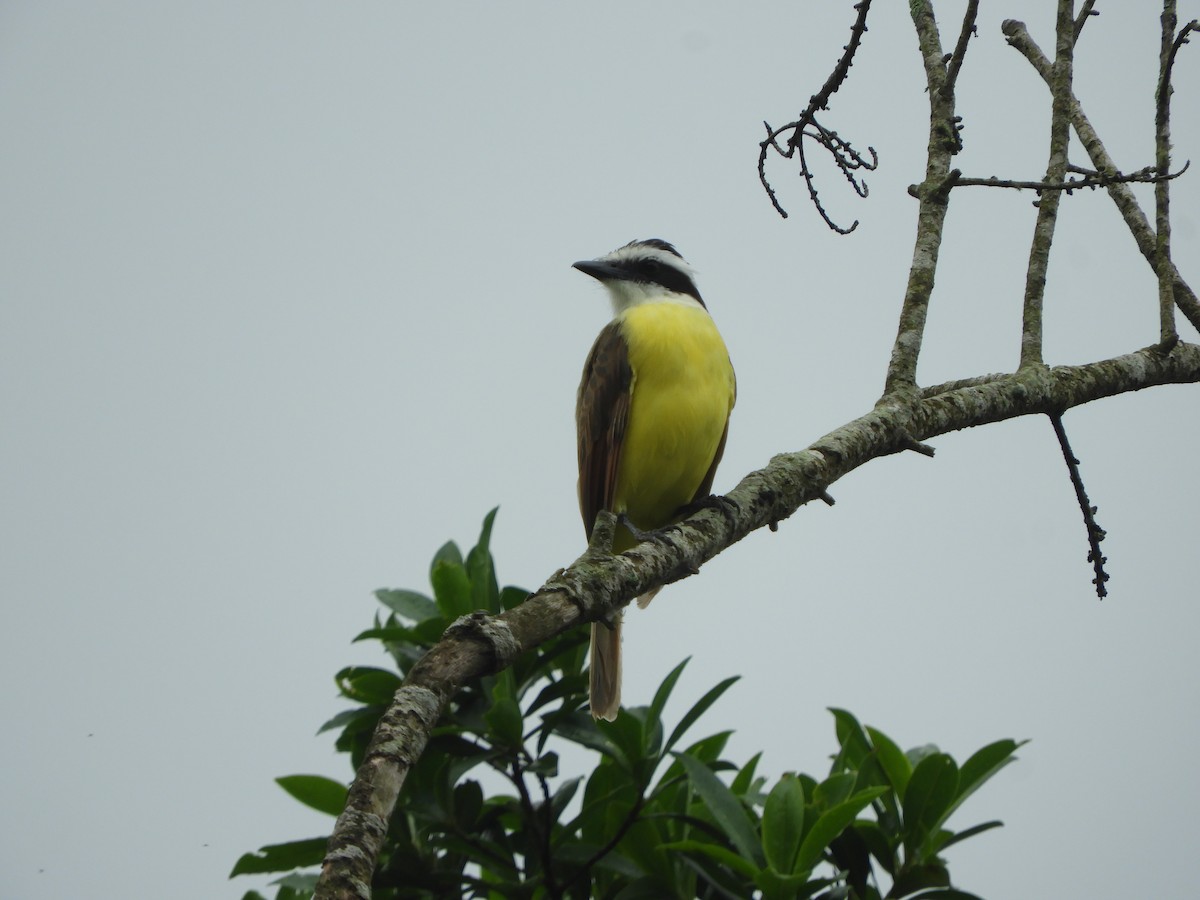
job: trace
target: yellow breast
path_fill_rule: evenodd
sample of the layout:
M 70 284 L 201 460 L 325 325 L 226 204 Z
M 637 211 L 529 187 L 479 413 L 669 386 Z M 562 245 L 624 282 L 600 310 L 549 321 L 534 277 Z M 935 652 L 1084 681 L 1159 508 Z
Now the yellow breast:
M 614 493 L 614 511 L 625 512 L 637 527 L 648 530 L 670 524 L 680 507 L 691 502 L 711 466 L 735 400 L 734 374 L 725 345 L 709 314 L 700 308 L 671 301 L 636 305 L 621 313 L 620 322 L 633 375 L 629 417 Z

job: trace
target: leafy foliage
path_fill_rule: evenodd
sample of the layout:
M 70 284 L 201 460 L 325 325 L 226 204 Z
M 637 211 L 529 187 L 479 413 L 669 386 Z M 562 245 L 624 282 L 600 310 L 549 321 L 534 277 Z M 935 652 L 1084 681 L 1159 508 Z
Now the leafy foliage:
M 625 708 L 614 722 L 594 722 L 587 712 L 586 629 L 578 629 L 521 656 L 510 669 L 466 686 L 455 697 L 404 787 L 376 873 L 373 896 L 387 900 L 406 898 L 736 898 L 848 900 L 966 900 L 974 895 L 952 888 L 942 853 L 954 843 L 1001 824 L 991 821 L 955 832 L 946 823 L 964 800 L 1011 760 L 1019 743 L 1004 739 L 979 750 L 960 767 L 950 756 L 927 746 L 903 753 L 891 739 L 842 710 L 833 710 L 839 749 L 825 779 L 787 772 L 771 786 L 756 772 L 761 753 L 739 767 L 722 757 L 731 731 L 683 742 L 697 721 L 736 681 L 730 677 L 710 689 L 669 730 L 662 717 L 687 660 L 670 671 L 648 706 Z M 495 614 L 523 602 L 525 590 L 498 587 L 489 547 L 495 509 L 485 519 L 479 541 L 465 557 L 449 542 L 434 555 L 430 575 L 433 597 L 407 590 L 380 590 L 376 596 L 389 612 L 356 639 L 379 641 L 397 668 L 348 667 L 335 676 L 341 695 L 359 705 L 336 715 L 321 730 L 338 730 L 336 745 L 359 766 L 375 724 L 405 674 L 454 619 L 479 608 Z M 264 847 L 239 859 L 231 875 L 282 872 L 275 900 L 311 898 L 316 876 L 299 870 L 321 863 L 324 837 Z M 293 775 L 277 780 L 291 796 L 313 808 L 336 816 L 347 787 L 322 776 Z M 559 774 L 559 750 L 570 742 L 594 752 L 598 761 L 589 776 Z M 504 788 L 487 791 L 475 771 L 496 773 L 486 780 Z M 253 890 L 243 900 L 265 900 Z

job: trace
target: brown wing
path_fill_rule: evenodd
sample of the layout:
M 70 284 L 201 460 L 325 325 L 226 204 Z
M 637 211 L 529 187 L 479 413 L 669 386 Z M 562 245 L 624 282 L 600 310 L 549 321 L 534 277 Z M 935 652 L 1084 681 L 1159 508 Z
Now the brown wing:
M 610 322 L 599 334 L 586 361 L 578 394 L 576 414 L 579 472 L 579 503 L 588 539 L 600 509 L 611 509 L 621 449 L 629 413 L 632 373 L 628 360 L 627 346 L 617 322 Z
M 723 456 L 728 434 L 729 420 L 727 416 L 726 423 L 709 468 L 692 499 L 691 503 L 696 503 L 705 499 L 711 495 L 711 490 L 717 468 Z M 736 376 L 733 390 L 734 396 L 730 406 L 731 411 L 736 399 Z

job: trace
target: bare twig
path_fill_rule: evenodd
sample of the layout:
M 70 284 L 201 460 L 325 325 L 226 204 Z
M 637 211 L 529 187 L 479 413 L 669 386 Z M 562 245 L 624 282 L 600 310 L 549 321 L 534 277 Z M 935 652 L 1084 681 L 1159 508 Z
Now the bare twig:
M 1087 21 L 1090 17 L 1100 15 L 1093 8 L 1095 4 L 1095 0 L 1085 0 L 1075 21 L 1073 32 L 1073 40 L 1077 43 L 1081 32 Z
M 1073 454 L 1059 414 L 1051 414 L 1050 418 L 1067 466 L 1072 484 L 1082 513 L 1087 531 L 1089 546 L 1088 561 L 1092 563 L 1095 575 L 1093 582 L 1098 598 L 1103 599 L 1107 594 L 1106 582 L 1110 579 L 1104 568 L 1104 564 L 1107 560 L 1100 551 L 1100 542 L 1104 540 L 1106 533 L 1098 524 L 1095 517 L 1098 508 L 1092 505 L 1087 495 L 1079 470 L 1079 461 Z
M 967 49 L 967 45 L 971 36 L 977 33 L 976 24 L 978 9 L 978 0 L 968 0 L 968 5 L 964 16 L 957 43 L 948 63 L 946 78 L 941 89 L 943 93 L 949 94 L 953 93 L 960 68 Z
M 1049 191 L 1064 191 L 1068 194 L 1077 189 L 1095 189 L 1116 184 L 1143 183 L 1155 184 L 1176 179 L 1190 169 L 1190 160 L 1179 170 L 1173 173 L 1157 174 L 1155 165 L 1129 173 L 1100 173 L 1093 170 L 1086 170 L 1068 164 L 1067 171 L 1081 175 L 1081 178 L 1068 178 L 1063 182 L 1052 184 L 1041 181 L 1026 181 L 1002 179 L 995 176 L 984 178 L 956 177 L 952 187 L 973 186 L 994 187 L 1020 190 Z
M 868 147 L 869 160 L 836 134 L 817 123 L 815 115 L 818 110 L 826 110 L 831 97 L 841 86 L 847 77 L 855 55 L 867 30 L 867 18 L 872 0 L 862 0 L 854 6 L 858 14 L 842 56 L 818 93 L 811 97 L 808 106 L 798 119 L 776 129 L 764 121 L 767 136 L 760 144 L 758 171 L 760 181 L 776 211 L 784 218 L 788 216 L 766 176 L 765 169 L 768 151 L 772 150 L 788 159 L 799 156 L 801 175 L 804 179 L 811 199 L 818 212 L 829 227 L 840 234 L 848 234 L 858 226 L 857 219 L 848 228 L 837 225 L 828 214 L 819 198 L 812 172 L 807 160 L 804 144 L 805 138 L 814 140 L 830 154 L 835 164 L 858 194 L 864 198 L 867 194 L 866 184 L 855 175 L 858 170 L 872 171 L 877 167 L 878 157 L 873 148 Z M 788 131 L 792 132 L 784 148 L 779 145 L 779 138 Z
M 1131 189 L 1126 184 L 1112 183 L 1107 186 L 1107 190 L 1122 216 L 1144 258 L 1157 270 L 1157 247 L 1156 236 Z M 1116 173 L 1118 168 L 1083 111 L 1077 98 L 1072 97 L 1071 121 L 1074 128 L 1094 167 L 1101 173 Z M 1043 79 L 1050 83 L 1050 63 L 1029 34 L 1024 23 L 1014 20 L 1007 20 L 1001 25 L 1007 41 L 1027 59 Z M 1183 278 L 1177 267 L 1172 262 L 1171 270 L 1175 303 L 1196 330 L 1200 331 L 1200 299 Z
M 1042 195 L 1031 244 L 1024 295 L 1020 363 L 1021 368 L 1042 365 L 1042 317 L 1045 287 L 1061 192 L 1052 191 Z M 1056 27 L 1056 56 L 1051 75 L 1052 102 L 1049 156 L 1044 181 L 1049 184 L 1062 183 L 1067 170 L 1070 129 L 1070 100 L 1072 96 L 1073 58 L 1075 20 L 1073 0 L 1058 0 Z

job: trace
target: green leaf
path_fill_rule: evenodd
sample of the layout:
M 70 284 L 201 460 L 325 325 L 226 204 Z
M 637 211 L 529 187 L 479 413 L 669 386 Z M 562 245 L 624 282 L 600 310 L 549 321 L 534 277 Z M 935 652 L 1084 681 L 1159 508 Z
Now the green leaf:
M 598 752 L 621 763 L 623 767 L 628 768 L 628 762 L 618 747 L 603 733 L 597 728 L 595 723 L 588 714 L 582 711 L 576 711 L 572 716 L 561 719 L 556 726 L 558 736 Z
M 852 771 L 831 775 L 815 787 L 812 793 L 812 802 L 819 809 L 829 809 L 842 803 L 852 795 L 857 779 L 857 774 Z
M 783 875 L 771 867 L 760 871 L 755 878 L 755 883 L 762 893 L 762 900 L 793 900 L 799 896 L 807 897 L 812 895 L 799 893 L 805 884 L 805 875 Z
M 620 752 L 619 758 L 634 776 L 640 780 L 649 777 L 645 770 L 643 749 L 645 741 L 643 737 L 644 725 L 638 709 L 622 708 L 614 721 L 599 720 L 595 723 L 599 731 L 604 734 Z
M 686 853 L 700 853 L 708 856 L 748 878 L 753 879 L 757 877 L 760 868 L 746 858 L 717 844 L 689 839 L 662 845 L 662 849 L 670 851 L 678 851 Z
M 664 754 L 671 751 L 677 742 L 704 712 L 731 686 L 741 677 L 739 675 L 724 679 L 700 698 L 680 721 L 672 732 L 664 748 Z
M 555 790 L 551 798 L 551 804 L 554 821 L 559 821 L 564 810 L 576 793 L 579 786 L 583 779 L 581 775 L 561 783 Z
M 902 798 L 904 825 L 904 845 L 910 853 L 917 851 L 918 861 L 926 861 L 930 855 L 927 848 L 921 849 L 922 844 L 944 819 L 958 792 L 959 775 L 957 766 L 949 754 L 935 753 L 925 757 L 915 768 Z
M 338 781 L 317 775 L 292 775 L 277 778 L 276 782 L 289 794 L 300 802 L 316 810 L 335 817 L 339 815 L 344 808 L 349 788 Z
M 956 833 L 944 832 L 948 836 L 943 840 L 938 842 L 933 848 L 933 853 L 938 853 L 947 848 L 966 839 L 995 828 L 1003 827 L 1003 823 L 999 820 L 991 820 Z
M 459 828 L 468 833 L 472 832 L 475 828 L 483 806 L 484 799 L 481 785 L 476 780 L 467 780 L 455 786 L 453 793 L 454 818 Z
M 762 818 L 762 844 L 768 864 L 778 873 L 788 874 L 793 872 L 793 866 L 803 835 L 805 797 L 803 789 L 794 774 L 789 773 L 784 775 L 770 792 L 764 806 Z
M 430 578 L 438 607 L 445 618 L 452 620 L 469 613 L 473 611 L 472 588 L 466 568 L 460 563 L 445 559 L 435 559 L 431 569 Z
M 931 743 L 911 748 L 905 754 L 911 765 L 914 769 L 922 761 L 929 756 L 937 754 L 941 752 L 937 745 Z
M 899 838 L 890 834 L 876 822 L 864 819 L 857 819 L 852 827 L 868 851 L 890 875 L 894 877 L 896 869 L 899 864 L 896 853 L 899 843 Z
M 731 789 L 736 795 L 744 797 L 749 793 L 754 786 L 756 769 L 763 752 L 759 751 L 741 768 L 731 784 Z
M 495 744 L 514 749 L 520 748 L 522 742 L 523 720 L 519 704 L 510 697 L 499 697 L 493 701 L 491 708 L 483 715 L 489 729 L 489 736 Z
M 1004 767 L 1015 761 L 1014 752 L 1028 741 L 1019 742 L 1009 739 L 1002 739 L 982 748 L 971 756 L 963 765 L 959 773 L 958 790 L 957 795 L 947 811 L 947 816 L 960 806 L 973 793 Z
M 318 873 L 306 873 L 294 872 L 271 882 L 272 885 L 279 885 L 297 893 L 297 895 L 311 895 L 314 891 L 319 878 Z
M 861 766 L 863 761 L 871 751 L 871 746 L 866 733 L 856 717 L 848 711 L 837 708 L 828 709 L 835 718 L 835 732 L 841 748 L 834 762 L 830 772 L 838 772 L 847 770 L 857 771 Z
M 438 616 L 438 607 L 432 599 L 425 595 L 414 591 L 402 589 L 380 589 L 375 591 L 375 597 L 384 605 L 401 617 L 416 624 Z
M 700 760 L 713 767 L 717 766 L 720 757 L 724 750 L 732 731 L 726 731 L 713 734 L 699 740 L 687 747 L 683 753 Z M 663 775 L 661 780 L 665 781 L 685 774 L 681 764 L 676 759 Z
M 435 554 L 431 563 L 435 565 L 440 562 L 446 562 L 462 566 L 464 561 L 460 550 L 454 541 L 447 541 Z
M 898 872 L 893 884 L 891 892 L 894 896 L 908 898 L 919 891 L 928 891 L 936 897 L 938 892 L 950 889 L 950 875 L 944 864 L 939 861 L 928 863 L 915 863 L 909 860 Z
M 485 517 L 477 544 L 468 553 L 465 566 L 471 585 L 471 601 L 472 609 L 483 609 L 494 614 L 500 612 L 499 589 L 494 570 L 494 566 L 490 550 L 490 539 L 495 517 L 498 511 L 496 506 Z
M 261 847 L 257 853 L 244 854 L 235 865 L 229 877 L 245 874 L 256 874 L 280 872 L 322 864 L 328 842 L 328 836 Z
M 377 640 L 384 642 L 418 644 L 422 642 L 415 629 L 402 626 L 389 626 L 391 627 L 374 628 L 363 631 L 356 635 L 351 641 L 355 643 L 367 640 Z
M 500 607 L 506 611 L 516 607 L 522 603 L 530 596 L 530 592 L 524 588 L 513 586 L 507 586 L 500 590 Z
M 684 669 L 690 661 L 690 657 L 687 657 L 674 668 L 666 677 L 658 688 L 647 712 L 647 737 L 661 729 L 661 718 L 662 712 Z M 651 752 L 651 748 L 647 747 L 646 752 Z
M 858 813 L 886 791 L 882 786 L 860 792 L 844 802 L 821 814 L 806 834 L 797 857 L 793 874 L 810 871 L 820 860 L 825 848 L 845 830 L 855 819 Z
M 603 846 L 592 842 L 575 840 L 571 842 L 566 842 L 555 848 L 555 855 L 559 860 L 579 865 L 591 861 L 599 856 Z M 599 857 L 595 864 L 597 868 L 613 872 L 631 880 L 643 875 L 642 869 L 621 853 L 611 850 Z
M 401 685 L 401 679 L 393 672 L 372 667 L 349 666 L 343 669 L 336 676 L 337 685 L 344 696 L 352 700 L 373 705 L 386 705 L 390 703 L 395 692 Z
M 881 767 L 886 774 L 897 795 L 903 795 L 905 789 L 912 772 L 912 766 L 908 759 L 898 746 L 884 733 L 874 728 L 868 726 L 866 730 L 874 748 Z
M 728 837 L 739 854 L 756 868 L 761 868 L 763 863 L 760 846 L 744 805 L 704 762 L 688 754 L 676 753 L 675 757 L 684 769 L 690 782 L 714 819 Z
M 365 716 L 374 714 L 373 711 L 361 707 L 341 711 L 324 723 L 318 730 L 317 735 L 327 731 L 342 727 L 355 720 Z

